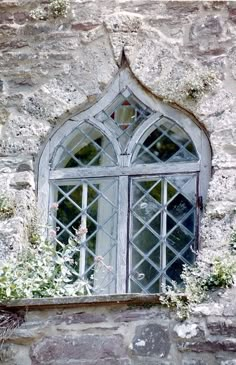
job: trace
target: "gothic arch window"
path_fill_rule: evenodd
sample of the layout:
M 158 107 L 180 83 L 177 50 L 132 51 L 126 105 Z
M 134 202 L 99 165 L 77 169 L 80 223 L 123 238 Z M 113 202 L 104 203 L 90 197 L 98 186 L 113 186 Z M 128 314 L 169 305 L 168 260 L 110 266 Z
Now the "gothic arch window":
M 82 232 L 76 268 L 81 278 L 87 281 L 93 294 L 132 293 L 160 293 L 166 285 L 170 285 L 173 280 L 179 283 L 183 264 L 194 262 L 194 252 L 198 247 L 198 233 L 200 210 L 200 201 L 205 203 L 210 172 L 210 162 L 211 154 L 208 140 L 203 130 L 185 114 L 162 103 L 144 91 L 127 71 L 122 71 L 102 99 L 91 108 L 71 118 L 53 134 L 45 147 L 40 159 L 39 168 L 39 200 L 45 223 L 48 222 L 50 204 L 58 202 L 57 214 L 51 217 L 50 223 L 57 229 L 57 239 L 65 243 L 76 234 L 78 227 L 82 227 Z

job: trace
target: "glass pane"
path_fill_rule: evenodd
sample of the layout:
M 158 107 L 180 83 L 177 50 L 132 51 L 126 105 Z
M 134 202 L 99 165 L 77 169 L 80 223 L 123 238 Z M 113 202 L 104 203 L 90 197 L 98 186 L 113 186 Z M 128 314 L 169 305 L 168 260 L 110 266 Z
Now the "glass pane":
M 161 283 L 160 279 L 157 279 L 150 287 L 149 285 L 148 291 L 150 294 L 154 294 L 160 292 L 161 287 Z
M 146 163 L 167 163 L 165 162 L 191 161 L 198 160 L 198 156 L 195 148 L 190 138 L 183 129 L 179 127 L 176 123 L 166 118 L 162 118 L 161 120 L 157 122 L 150 128 L 150 132 L 148 136 L 143 140 L 138 143 L 133 155 L 133 163 L 137 164 Z
M 172 231 L 172 232 L 168 237 L 168 241 L 173 248 L 177 251 L 181 251 L 191 240 L 192 239 L 192 235 L 187 234 L 185 231 L 178 226 L 177 228 Z
M 179 146 L 172 142 L 168 137 L 164 136 L 162 136 L 158 141 L 154 141 L 150 147 L 149 146 L 149 151 L 157 157 L 162 161 L 164 162 L 166 161 L 179 150 Z M 144 147 L 148 147 L 146 144 L 147 139 L 144 143 Z M 153 138 L 153 134 L 151 134 L 149 138 Z
M 180 282 L 182 281 L 180 276 L 182 272 L 183 268 L 183 264 L 184 264 L 182 260 L 178 259 L 170 266 L 170 267 L 166 272 L 169 278 L 174 281 L 178 284 L 182 283 Z
M 93 166 L 112 166 L 116 165 L 117 161 L 115 152 L 111 142 L 97 129 L 93 126 L 88 123 L 84 123 L 76 128 L 70 136 L 65 139 L 59 146 L 56 151 L 54 158 L 54 168 L 61 168 Z
M 57 228 L 57 239 L 64 244 L 68 243 L 69 238 L 75 239 L 77 249 L 73 257 L 74 260 L 73 267 L 79 274 L 81 278 L 87 282 L 92 293 L 114 293 L 116 285 L 116 260 L 117 238 L 117 215 L 118 193 L 118 182 L 116 178 L 113 179 L 85 179 L 77 183 L 77 185 L 54 185 L 57 191 L 57 201 L 59 205 L 56 215 L 51 216 Z M 81 228 L 84 233 L 77 235 Z
M 178 220 L 183 218 L 189 211 L 192 207 L 192 205 L 182 194 L 178 194 L 168 205 L 168 212 L 170 212 L 172 216 Z
M 123 130 L 123 128 L 127 128 L 134 120 L 136 116 L 136 113 L 135 108 L 130 105 L 128 101 L 124 101 L 111 115 L 111 117 Z
M 194 233 L 195 231 L 194 220 L 195 216 L 194 218 L 194 213 L 191 213 L 183 222 L 182 224 L 191 232 Z
M 186 250 L 183 255 L 183 257 L 187 262 L 188 264 L 192 264 L 194 262 L 195 258 L 195 254 L 193 250 L 192 246 Z
M 137 247 L 141 249 L 143 253 L 147 253 L 154 247 L 158 244 L 159 240 L 156 234 L 152 234 L 154 233 L 150 232 L 150 229 L 146 228 L 133 239 L 133 242 L 136 246 Z
M 159 235 L 161 234 L 161 214 L 158 214 L 157 216 L 153 218 L 150 222 L 150 226 L 153 230 L 154 231 Z
M 178 143 L 182 145 L 186 144 L 186 142 L 189 142 L 189 138 L 187 134 L 184 131 L 184 130 L 179 127 L 175 124 L 168 130 L 167 134 L 168 134 L 173 140 L 178 142 Z
M 168 248 L 168 245 L 166 248 L 166 264 L 167 264 L 174 260 L 176 256 L 176 255 L 172 250 Z
M 175 195 L 177 191 L 175 187 L 169 183 L 168 182 L 167 189 L 167 199 L 168 201 Z
M 133 208 L 134 212 L 141 218 L 144 220 L 147 220 L 153 217 L 154 214 L 160 209 L 161 197 L 161 182 L 155 181 L 140 181 L 136 182 L 133 188 L 134 203 Z
M 134 281 L 135 282 L 145 290 L 145 289 L 150 283 L 157 275 L 157 271 L 148 261 L 144 261 L 136 268 L 132 272 L 130 276 L 131 276 L 133 282 Z

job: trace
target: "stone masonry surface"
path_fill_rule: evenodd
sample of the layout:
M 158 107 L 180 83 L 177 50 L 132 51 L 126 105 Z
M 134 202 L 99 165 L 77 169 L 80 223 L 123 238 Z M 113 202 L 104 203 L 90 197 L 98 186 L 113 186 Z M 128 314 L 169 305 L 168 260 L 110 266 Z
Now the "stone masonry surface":
M 198 306 L 198 310 L 188 320 L 182 321 L 177 320 L 174 312 L 158 304 L 144 304 L 139 298 L 139 302 L 125 302 L 125 296 L 112 296 L 112 304 L 97 302 L 95 297 L 94 303 L 76 298 L 72 299 L 64 298 L 57 300 L 37 299 L 15 301 L 0 309 L 14 312 L 25 316 L 25 320 L 15 331 L 10 331 L 1 349 L 0 356 L 4 365 L 63 365 L 67 364 L 80 365 L 200 365 L 235 365 L 236 341 L 236 323 L 234 310 L 229 313 L 229 307 L 235 308 L 236 287 L 226 290 L 217 292 L 216 296 L 207 302 Z
M 9 196 L 14 202 L 15 208 L 14 215 L 7 219 L 0 218 L 0 261 L 20 250 L 27 244 L 27 230 L 35 210 L 38 157 L 44 145 L 53 131 L 72 116 L 96 103 L 106 91 L 119 70 L 122 58 L 126 58 L 127 66 L 145 89 L 161 99 L 165 99 L 170 90 L 189 73 L 208 68 L 216 72 L 220 81 L 214 91 L 207 93 L 198 100 L 181 100 L 176 96 L 173 105 L 192 115 L 205 130 L 209 137 L 213 152 L 212 173 L 206 209 L 201 228 L 201 244 L 203 248 L 221 250 L 228 240 L 231 230 L 235 227 L 236 183 L 236 1 L 167 1 L 145 0 L 71 0 L 71 10 L 67 17 L 34 21 L 29 13 L 39 6 L 47 4 L 48 0 L 0 0 L 0 195 Z M 192 319 L 182 323 L 175 322 L 175 315 L 158 306 L 132 309 L 124 306 L 96 307 L 96 312 L 89 307 L 72 309 L 31 311 L 27 312 L 25 324 L 15 331 L 4 345 L 1 362 L 10 365 L 66 365 L 232 365 L 236 365 L 236 322 L 235 289 L 226 291 L 219 299 L 219 303 L 203 304 L 197 308 Z

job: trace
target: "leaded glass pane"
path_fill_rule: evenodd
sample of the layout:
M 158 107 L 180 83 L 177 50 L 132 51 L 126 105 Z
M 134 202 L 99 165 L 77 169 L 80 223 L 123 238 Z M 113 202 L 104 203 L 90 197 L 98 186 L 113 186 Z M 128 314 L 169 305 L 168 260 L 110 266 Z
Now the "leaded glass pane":
M 114 293 L 116 289 L 116 268 L 117 236 L 117 228 L 118 180 L 115 178 L 111 179 L 103 178 L 101 179 L 84 179 L 78 182 L 65 185 L 54 183 L 55 194 L 59 208 L 56 215 L 52 215 L 53 224 L 57 232 L 57 240 L 66 244 L 69 239 L 77 240 L 77 252 L 74 256 L 73 269 L 77 271 L 80 277 L 87 282 L 90 293 Z M 78 232 L 82 229 L 83 234 L 78 236 Z
M 131 207 L 130 211 L 131 227 L 129 241 L 129 257 L 130 261 L 129 290 L 133 292 L 153 293 L 162 291 L 162 286 L 169 284 L 174 280 L 180 283 L 180 275 L 184 263 L 192 263 L 194 258 L 195 238 L 196 204 L 196 175 L 190 175 L 170 176 L 146 179 L 138 178 L 133 178 L 131 188 Z
M 117 158 L 112 144 L 105 135 L 100 132 L 97 128 L 88 123 L 84 123 L 77 127 L 70 136 L 63 141 L 57 148 L 53 157 L 53 162 L 54 168 L 60 168 L 77 167 L 100 166 L 114 166 L 117 162 Z
M 153 163 L 161 163 L 174 162 L 185 161 L 185 162 L 198 160 L 198 156 L 195 148 L 190 138 L 183 129 L 179 127 L 176 123 L 168 119 L 163 117 L 151 127 L 149 135 L 138 143 L 134 152 L 133 162 L 134 164 Z

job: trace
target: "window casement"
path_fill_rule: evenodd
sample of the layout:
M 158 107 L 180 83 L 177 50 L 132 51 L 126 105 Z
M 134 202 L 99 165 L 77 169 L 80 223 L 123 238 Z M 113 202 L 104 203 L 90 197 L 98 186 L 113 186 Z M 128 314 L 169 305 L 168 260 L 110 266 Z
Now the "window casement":
M 184 113 L 161 102 L 144 91 L 127 70 L 123 69 L 102 99 L 89 109 L 73 117 L 54 132 L 44 149 L 39 162 L 39 201 L 45 224 L 53 225 L 57 232 L 57 239 L 65 244 L 81 227 L 82 231 L 75 267 L 81 278 L 86 281 L 92 294 L 135 293 L 158 293 L 164 290 L 166 285 L 171 285 L 172 281 L 181 282 L 180 276 L 183 264 L 191 264 L 194 260 L 194 253 L 199 246 L 198 239 L 200 210 L 199 200 L 205 202 L 210 174 L 210 162 L 211 154 L 209 142 L 203 130 Z M 57 213 L 50 216 L 50 207 L 55 201 L 58 205 Z

